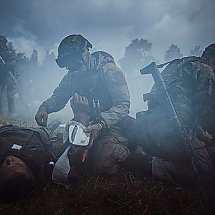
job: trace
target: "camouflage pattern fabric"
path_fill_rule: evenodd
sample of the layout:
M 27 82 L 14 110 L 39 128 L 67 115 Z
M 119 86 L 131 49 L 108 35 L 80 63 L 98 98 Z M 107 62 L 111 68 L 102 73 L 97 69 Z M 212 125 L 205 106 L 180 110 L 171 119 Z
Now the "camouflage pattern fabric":
M 54 91 L 52 96 L 44 102 L 42 104 L 49 113 L 55 112 L 61 110 L 72 96 L 76 93 L 80 96 L 85 96 L 90 102 L 93 91 L 99 101 L 101 116 L 106 125 L 106 129 L 102 130 L 98 138 L 93 145 L 93 146 L 89 151 L 89 155 L 87 159 L 87 162 L 81 163 L 81 158 L 80 153 L 81 149 L 73 148 L 74 151 L 70 150 L 69 155 L 71 166 L 70 176 L 69 177 L 71 181 L 79 181 L 84 178 L 85 172 L 94 169 L 99 174 L 109 175 L 115 173 L 118 169 L 120 161 L 126 159 L 130 152 L 126 146 L 128 142 L 122 128 L 118 123 L 124 117 L 129 113 L 130 101 L 129 93 L 126 81 L 124 76 L 120 69 L 116 65 L 111 55 L 104 52 L 96 52 L 91 55 L 91 69 L 86 71 L 68 72 L 64 77 L 57 88 Z
M 128 89 L 126 81 L 124 76 L 120 69 L 117 67 L 112 58 L 105 56 L 101 54 L 98 63 L 92 55 L 92 65 L 90 71 L 86 71 L 68 72 L 64 77 L 57 88 L 54 91 L 52 96 L 41 104 L 47 108 L 48 113 L 56 112 L 62 109 L 66 104 L 71 97 L 76 93 L 81 96 L 86 97 L 89 101 L 90 97 L 90 93 L 93 91 L 95 92 L 99 100 L 100 104 L 101 115 L 108 129 L 109 130 L 105 132 L 109 132 L 113 135 L 123 139 L 124 142 L 125 138 L 122 134 L 122 130 L 118 123 L 121 119 L 129 113 L 130 102 L 130 98 Z
M 196 165 L 200 174 L 202 179 L 214 177 L 213 169 L 210 157 L 205 149 L 205 144 L 196 138 L 197 127 L 200 126 L 209 133 L 213 131 L 215 121 L 212 119 L 214 115 L 215 76 L 212 70 L 203 59 L 195 57 L 189 57 L 175 60 L 171 63 L 163 70 L 162 75 L 178 115 L 182 123 L 185 128 L 192 143 L 192 147 L 197 158 Z M 143 128 L 142 137 L 143 146 L 147 152 L 156 157 L 152 163 L 152 168 L 153 174 L 162 179 L 176 181 L 195 181 L 196 177 L 194 173 L 186 152 L 186 148 L 179 138 L 174 128 L 174 120 L 169 118 L 168 111 L 166 108 L 164 98 L 158 86 L 154 85 L 151 91 L 151 98 L 149 101 L 149 110 L 145 114 L 145 119 L 142 124 Z
M 127 149 L 128 142 L 121 142 L 116 138 L 112 136 L 104 136 L 96 141 L 91 153 L 92 153 L 91 157 L 94 159 L 92 161 L 94 169 L 96 170 L 97 174 L 107 176 L 107 175 L 111 175 L 117 172 L 119 168 L 121 163 L 127 159 L 130 154 L 130 152 L 128 148 Z
M 213 72 L 211 68 L 203 59 L 195 57 L 187 57 L 189 58 L 184 58 L 174 61 L 166 67 L 162 73 L 163 78 L 167 87 L 167 89 L 176 108 L 176 110 L 184 126 L 189 129 L 193 128 L 193 123 L 198 116 L 201 125 L 207 115 L 209 110 L 211 113 L 211 109 L 214 109 L 215 102 L 214 97 L 215 99 L 215 77 Z M 162 102 L 162 97 L 161 93 L 155 85 L 152 89 L 151 93 L 154 97 L 158 105 L 165 106 Z

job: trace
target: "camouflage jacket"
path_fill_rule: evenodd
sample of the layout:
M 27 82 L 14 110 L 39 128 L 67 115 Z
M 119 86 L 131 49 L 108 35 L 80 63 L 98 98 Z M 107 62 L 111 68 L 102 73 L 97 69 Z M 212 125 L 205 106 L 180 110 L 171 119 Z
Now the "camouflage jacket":
M 106 124 L 107 128 L 110 128 L 118 123 L 120 119 L 121 119 L 129 113 L 130 101 L 130 97 L 126 81 L 124 76 L 120 69 L 116 65 L 113 59 L 109 54 L 102 52 L 97 52 L 91 56 L 93 57 L 96 56 L 96 62 L 93 68 L 89 71 L 83 72 L 84 71 L 73 72 L 69 72 L 64 76 L 59 85 L 54 91 L 52 96 L 41 104 L 46 107 L 48 113 L 56 112 L 62 109 L 66 104 L 71 97 L 76 93 L 89 99 L 92 89 L 96 94 L 99 101 L 100 105 L 101 116 Z
M 166 67 L 161 73 L 176 110 L 184 125 L 185 126 L 192 129 L 193 123 L 197 118 L 201 124 L 205 122 L 207 116 L 214 111 L 215 103 L 215 76 L 211 68 L 202 58 L 194 57 L 188 57 L 184 58 L 175 60 Z M 156 85 L 154 85 L 151 91 L 152 96 L 153 100 L 151 105 L 159 106 L 161 109 L 164 105 L 163 101 L 162 93 Z

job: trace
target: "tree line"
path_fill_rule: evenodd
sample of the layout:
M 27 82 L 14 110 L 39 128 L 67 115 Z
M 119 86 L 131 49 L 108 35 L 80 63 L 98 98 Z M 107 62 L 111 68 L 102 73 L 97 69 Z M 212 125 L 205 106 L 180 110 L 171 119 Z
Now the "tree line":
M 151 51 L 152 47 L 152 43 L 148 40 L 144 39 L 135 39 L 131 41 L 131 43 L 125 48 L 125 52 L 124 55 L 120 60 L 119 62 L 122 69 L 128 76 L 134 74 L 136 70 L 138 72 L 140 71 L 138 70 L 154 61 L 158 61 L 152 55 Z M 184 56 L 182 52 L 181 54 L 181 49 L 175 44 L 171 44 L 165 52 L 164 57 L 165 62 L 168 62 L 172 60 L 177 58 L 181 58 Z M 190 55 L 195 56 L 200 56 L 202 52 L 201 46 L 197 45 L 191 50 L 190 51 Z
M 13 69 L 12 73 L 14 77 L 14 83 L 17 89 L 16 95 L 17 103 L 20 104 L 15 106 L 20 107 L 21 112 L 27 110 L 31 113 L 35 112 L 39 104 L 46 98 L 50 96 L 53 90 L 58 84 L 63 74 L 60 70 L 55 63 L 56 56 L 53 51 L 47 51 L 44 57 L 42 62 L 39 62 L 38 57 L 38 51 L 34 49 L 30 57 L 27 57 L 25 53 L 17 51 L 14 47 L 12 42 L 8 42 L 7 45 L 10 56 L 13 60 Z M 139 70 L 153 61 L 158 62 L 151 52 L 152 48 L 152 44 L 149 40 L 140 38 L 132 40 L 125 49 L 123 57 L 119 60 L 119 64 L 127 77 L 136 77 L 137 74 L 139 74 Z M 164 55 L 164 59 L 166 62 L 170 61 L 174 59 L 183 57 L 183 53 L 181 53 L 181 49 L 175 44 L 171 44 L 166 51 Z M 190 55 L 200 56 L 202 51 L 201 47 L 197 45 L 190 51 Z M 134 91 L 134 95 L 137 95 L 135 86 L 139 85 L 135 84 L 137 80 L 133 79 L 127 84 L 134 85 L 129 88 Z M 139 95 L 143 92 L 139 90 Z

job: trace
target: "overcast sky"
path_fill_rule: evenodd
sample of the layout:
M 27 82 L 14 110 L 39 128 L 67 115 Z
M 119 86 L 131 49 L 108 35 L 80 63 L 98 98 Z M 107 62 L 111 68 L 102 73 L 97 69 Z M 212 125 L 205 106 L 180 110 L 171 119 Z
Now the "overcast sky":
M 17 49 L 30 53 L 33 48 L 38 48 L 40 52 L 44 52 L 48 49 L 52 49 L 56 50 L 58 44 L 67 34 L 79 33 L 88 38 L 96 50 L 105 50 L 113 54 L 117 60 L 123 56 L 126 47 L 134 38 L 143 38 L 152 42 L 152 50 L 154 55 L 162 61 L 164 53 L 169 46 L 173 43 L 178 45 L 184 55 L 188 55 L 190 50 L 196 45 L 206 46 L 210 43 L 215 42 L 215 27 L 214 23 L 215 17 L 215 0 L 182 0 L 178 1 L 170 0 L 97 0 L 0 0 L 0 33 L 6 36 L 13 41 Z
M 103 50 L 108 52 L 114 56 L 117 61 L 124 56 L 125 48 L 133 39 L 140 38 L 149 40 L 152 44 L 152 55 L 162 63 L 164 60 L 164 53 L 173 42 L 181 48 L 181 52 L 186 56 L 190 54 L 190 50 L 194 48 L 195 45 L 199 45 L 204 48 L 211 43 L 215 43 L 215 0 L 114 0 L 0 0 L 0 34 L 4 35 L 14 43 L 16 49 L 25 53 L 29 56 L 34 49 L 38 49 L 40 60 L 47 50 L 53 49 L 56 52 L 58 45 L 63 38 L 70 34 L 79 33 L 86 37 L 93 45 L 94 50 Z M 143 83 L 138 92 L 130 90 L 133 101 L 133 113 L 142 109 L 142 86 L 147 86 L 147 83 Z M 130 82 L 129 87 L 136 85 Z M 147 92 L 150 86 L 144 88 Z

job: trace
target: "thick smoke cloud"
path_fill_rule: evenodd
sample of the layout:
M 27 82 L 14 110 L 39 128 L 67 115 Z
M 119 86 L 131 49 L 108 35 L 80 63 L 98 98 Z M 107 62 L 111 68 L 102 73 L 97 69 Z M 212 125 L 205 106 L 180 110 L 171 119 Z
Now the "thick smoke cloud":
M 205 46 L 214 41 L 215 29 L 214 25 L 215 15 L 214 11 L 215 3 L 213 0 L 183 0 L 179 1 L 165 0 L 159 0 L 148 1 L 138 0 L 134 1 L 130 0 L 93 0 L 89 1 L 85 0 L 39 0 L 35 1 L 31 0 L 0 0 L 0 26 L 1 32 L 12 39 L 17 38 L 32 41 L 40 46 L 44 46 L 50 49 L 65 36 L 72 33 L 80 33 L 86 36 L 94 45 L 98 49 L 105 49 L 112 52 L 119 59 L 124 51 L 124 47 L 128 45 L 131 40 L 135 38 L 144 38 L 150 40 L 153 45 L 153 51 L 161 58 L 164 52 L 171 43 L 177 43 L 185 54 L 189 54 L 189 49 L 196 45 Z
M 214 23 L 215 17 L 215 0 L 182 0 L 178 1 L 166 0 L 150 0 L 152 1 L 143 0 L 80 0 L 0 0 L 0 33 L 6 36 L 14 43 L 16 49 L 30 55 L 34 48 L 38 50 L 40 61 L 48 50 L 52 49 L 56 52 L 59 42 L 66 36 L 73 33 L 79 33 L 88 38 L 93 45 L 94 50 L 104 50 L 109 52 L 114 56 L 117 61 L 122 58 L 125 51 L 125 47 L 135 38 L 141 38 L 149 40 L 152 44 L 152 54 L 159 62 L 163 62 L 165 52 L 172 43 L 178 45 L 185 56 L 190 54 L 190 50 L 196 45 L 200 45 L 202 49 L 209 44 L 215 42 L 215 27 Z M 137 95 L 141 98 L 142 91 Z M 138 93 L 132 92 L 136 95 Z

